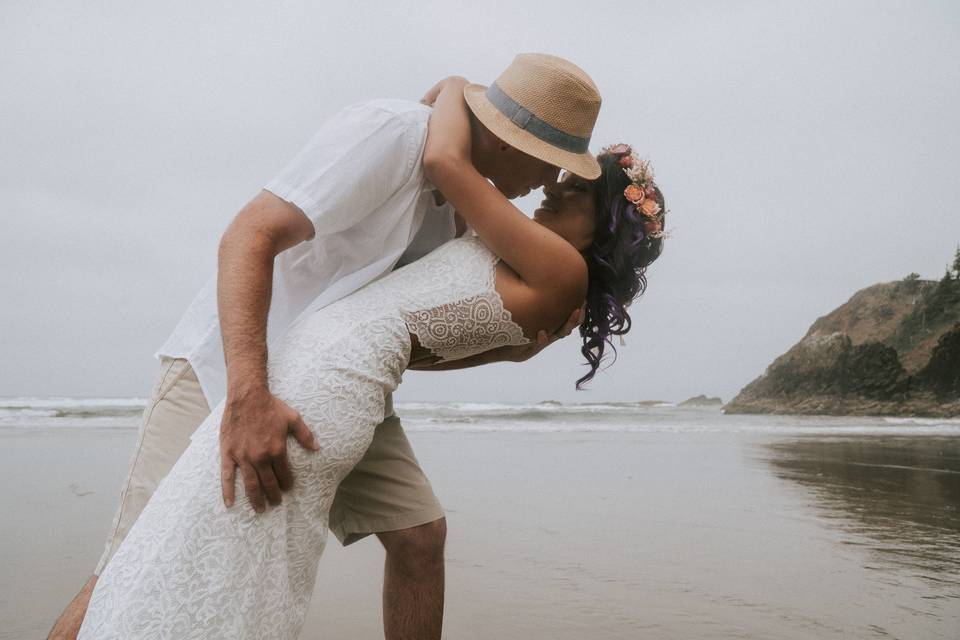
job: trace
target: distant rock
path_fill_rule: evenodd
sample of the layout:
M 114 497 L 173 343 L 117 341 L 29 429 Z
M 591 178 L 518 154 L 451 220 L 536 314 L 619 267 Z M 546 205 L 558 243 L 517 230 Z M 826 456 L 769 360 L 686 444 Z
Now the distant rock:
M 691 398 L 690 398 L 682 402 L 677 405 L 682 407 L 687 406 L 722 406 L 723 402 L 721 398 L 717 397 L 708 397 L 702 394 Z
M 913 275 L 902 281 L 875 285 L 857 292 L 848 302 L 815 321 L 802 340 L 768 366 L 764 373 L 745 387 L 724 409 L 726 413 L 769 413 L 851 415 L 886 415 L 944 417 L 960 416 L 960 275 L 948 272 L 940 282 L 922 281 Z

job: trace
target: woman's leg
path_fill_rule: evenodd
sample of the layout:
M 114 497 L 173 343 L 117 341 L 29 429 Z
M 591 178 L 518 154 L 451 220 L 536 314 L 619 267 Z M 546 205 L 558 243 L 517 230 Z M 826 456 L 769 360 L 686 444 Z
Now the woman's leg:
M 374 420 L 359 420 L 352 402 L 325 401 L 323 412 L 331 426 L 315 430 L 322 449 L 317 453 L 290 446 L 290 460 L 295 482 L 282 504 L 257 515 L 243 500 L 228 510 L 222 503 L 219 479 L 219 423 L 222 405 L 199 427 L 190 445 L 154 495 L 97 583 L 79 638 L 83 640 L 195 637 L 216 638 L 294 638 L 300 631 L 316 578 L 316 568 L 327 539 L 328 514 L 338 484 L 360 458 L 373 435 Z M 316 407 L 290 396 L 282 398 L 303 413 L 308 424 L 314 429 Z M 383 390 L 351 384 L 364 397 Z
M 257 515 L 243 500 L 230 510 L 223 506 L 219 488 L 219 420 L 223 410 L 221 404 L 198 429 L 190 445 L 154 495 L 97 582 L 80 635 L 80 639 L 208 637 L 213 638 L 292 638 L 298 629 L 314 582 L 316 563 L 326 541 L 326 514 L 308 490 L 312 483 L 305 482 L 289 494 L 282 505 Z
M 220 481 L 219 427 L 223 410 L 222 401 L 197 430 L 189 447 L 162 483 L 97 583 L 80 636 L 81 640 L 202 637 L 207 638 L 296 638 L 302 625 L 315 582 L 318 561 L 326 542 L 329 513 L 338 484 L 362 457 L 372 439 L 375 426 L 383 419 L 385 393 L 396 387 L 409 356 L 409 337 L 405 326 L 399 318 L 386 318 L 378 326 L 368 322 L 363 332 L 345 331 L 345 321 L 334 314 L 318 312 L 289 330 L 272 351 L 268 369 L 271 392 L 300 413 L 321 447 L 315 452 L 291 444 L 287 451 L 294 482 L 281 504 L 257 515 L 242 499 L 230 510 L 223 505 Z

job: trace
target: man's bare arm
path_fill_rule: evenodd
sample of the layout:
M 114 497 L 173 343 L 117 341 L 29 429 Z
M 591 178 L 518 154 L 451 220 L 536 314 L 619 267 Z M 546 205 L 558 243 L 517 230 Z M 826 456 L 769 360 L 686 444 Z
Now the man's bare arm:
M 222 494 L 226 506 L 233 506 L 235 471 L 239 465 L 247 497 L 256 511 L 264 510 L 264 493 L 272 505 L 280 502 L 280 492 L 289 488 L 293 481 L 286 455 L 286 437 L 291 433 L 303 447 L 317 449 L 315 439 L 297 412 L 271 395 L 267 382 L 266 326 L 271 297 L 274 258 L 281 252 L 313 236 L 314 230 L 311 221 L 295 206 L 263 190 L 239 212 L 221 239 L 218 258 L 218 307 L 227 371 L 227 395 L 220 433 Z
M 527 344 L 521 347 L 506 346 L 490 350 L 464 358 L 445 362 L 437 362 L 438 357 L 434 357 L 411 364 L 406 368 L 410 370 L 423 371 L 442 371 L 462 369 L 500 362 L 521 362 L 527 359 L 519 349 L 526 348 Z

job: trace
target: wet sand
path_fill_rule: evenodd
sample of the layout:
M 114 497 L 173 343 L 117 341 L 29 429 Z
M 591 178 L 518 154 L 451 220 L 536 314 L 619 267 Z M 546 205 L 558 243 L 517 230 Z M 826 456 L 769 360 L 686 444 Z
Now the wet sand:
M 956 436 L 810 435 L 737 432 L 545 433 L 413 432 L 409 436 L 449 514 L 445 637 L 462 639 L 751 638 L 956 638 L 960 623 L 960 440 Z M 0 639 L 43 637 L 60 609 L 83 583 L 98 559 L 136 432 L 127 429 L 0 430 L 0 465 L 4 486 L 0 532 Z M 324 559 L 303 638 L 381 638 L 380 593 L 383 553 L 372 537 L 343 550 L 333 541 Z

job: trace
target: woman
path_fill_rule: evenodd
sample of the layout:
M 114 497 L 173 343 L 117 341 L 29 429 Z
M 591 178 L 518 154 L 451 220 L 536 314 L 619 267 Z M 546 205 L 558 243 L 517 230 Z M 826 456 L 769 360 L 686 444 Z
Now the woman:
M 294 638 L 301 628 L 327 533 L 327 515 L 338 483 L 361 457 L 383 415 L 385 395 L 397 387 L 404 369 L 457 359 L 503 346 L 524 344 L 541 329 L 554 330 L 566 321 L 568 310 L 587 298 L 582 349 L 592 368 L 577 385 L 593 377 L 611 335 L 627 333 L 631 324 L 624 308 L 644 286 L 643 268 L 661 252 L 663 201 L 646 168 L 622 145 L 599 157 L 604 174 L 593 183 L 570 175 L 549 189 L 534 222 L 517 210 L 471 166 L 463 81 L 451 79 L 439 93 L 423 160 L 429 178 L 449 199 L 478 235 L 453 240 L 424 258 L 394 272 L 334 304 L 299 319 L 269 355 L 270 386 L 275 395 L 300 412 L 321 445 L 318 454 L 291 447 L 290 464 L 298 481 L 281 505 L 260 515 L 246 509 L 226 509 L 220 499 L 218 436 L 222 402 L 199 427 L 189 447 L 166 478 L 98 581 L 79 638 Z

